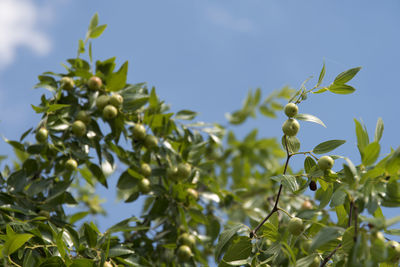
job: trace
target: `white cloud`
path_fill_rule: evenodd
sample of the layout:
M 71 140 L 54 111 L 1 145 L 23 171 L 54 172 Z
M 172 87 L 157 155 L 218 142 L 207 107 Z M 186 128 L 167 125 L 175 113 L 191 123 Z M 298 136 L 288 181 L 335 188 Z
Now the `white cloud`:
M 43 17 L 42 14 L 41 9 L 33 4 L 33 1 L 29 0 L 0 0 L 0 68 L 1 68 L 12 63 L 16 56 L 17 48 L 20 47 L 27 47 L 33 50 L 34 53 L 38 55 L 45 55 L 51 50 L 51 43 L 50 39 L 39 27 Z
M 226 10 L 222 8 L 213 6 L 215 7 L 209 7 L 206 11 L 207 18 L 212 22 L 217 25 L 236 31 L 245 33 L 252 32 L 255 30 L 255 26 L 253 22 L 249 19 L 236 17 L 234 16 Z

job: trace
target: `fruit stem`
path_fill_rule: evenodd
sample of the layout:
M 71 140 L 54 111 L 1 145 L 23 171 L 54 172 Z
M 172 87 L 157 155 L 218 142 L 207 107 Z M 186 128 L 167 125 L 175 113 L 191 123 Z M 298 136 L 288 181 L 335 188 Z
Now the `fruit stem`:
M 278 192 L 273 209 L 271 211 L 257 227 L 252 230 L 249 235 L 250 238 L 256 237 L 256 233 L 265 223 L 273 214 L 279 210 L 278 205 L 279 201 L 283 186 L 281 182 Z M 292 155 L 292 154 L 289 153 L 289 151 L 287 143 L 287 137 L 285 134 L 284 138 L 285 142 L 285 147 L 287 156 L 286 161 L 284 168 L 283 174 L 286 174 L 287 169 L 289 161 Z

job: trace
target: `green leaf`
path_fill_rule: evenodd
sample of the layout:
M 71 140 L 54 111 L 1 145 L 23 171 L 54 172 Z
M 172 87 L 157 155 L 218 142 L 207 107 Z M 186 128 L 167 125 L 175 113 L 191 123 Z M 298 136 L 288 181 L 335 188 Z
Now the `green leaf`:
M 62 267 L 66 266 L 61 258 L 57 256 L 53 256 L 53 257 L 48 258 L 43 261 L 39 266 L 40 267 L 53 267 L 57 266 L 58 267 Z
M 362 154 L 362 161 L 363 165 L 368 166 L 372 165 L 378 158 L 379 156 L 380 150 L 380 146 L 378 142 L 372 142 L 365 147 Z
M 85 52 L 85 44 L 83 40 L 79 40 L 78 51 L 79 54 L 81 54 Z
M 16 234 L 8 235 L 8 232 L 7 235 L 8 238 L 4 244 L 3 253 L 6 255 L 10 255 L 13 253 L 21 247 L 34 236 L 31 234 Z
M 362 153 L 364 149 L 369 143 L 369 137 L 367 132 L 365 128 L 360 122 L 355 119 L 354 120 L 355 124 L 355 128 L 357 139 L 357 145 L 359 149 L 360 152 Z
M 74 259 L 72 260 L 72 264 L 68 267 L 93 267 L 94 265 L 94 263 L 92 259 L 80 258 L 76 259 Z
M 299 188 L 299 186 L 297 182 L 296 177 L 292 175 L 283 174 L 281 175 L 271 177 L 271 179 L 281 183 L 287 188 L 288 188 L 293 192 L 297 191 Z
M 82 211 L 84 212 L 78 212 L 70 216 L 69 221 L 72 225 L 73 224 L 78 221 L 82 219 L 88 215 L 90 213 L 86 211 Z
M 233 237 L 241 230 L 243 230 L 244 226 L 241 224 L 236 224 L 226 227 L 224 230 L 220 235 L 218 241 L 218 242 L 215 248 L 215 260 L 218 261 L 223 251 L 227 246 Z
M 342 228 L 336 227 L 323 227 L 317 234 L 314 238 L 310 249 L 314 250 L 331 241 L 336 239 L 343 234 L 344 230 Z
M 379 142 L 382 136 L 384 128 L 384 126 L 382 118 L 378 118 L 378 120 L 376 126 L 374 140 L 375 142 Z
M 296 119 L 304 121 L 308 121 L 316 123 L 321 125 L 326 128 L 326 126 L 320 119 L 315 116 L 308 114 L 297 114 L 295 117 Z
M 326 72 L 325 63 L 324 61 L 323 66 L 320 73 L 317 85 L 315 86 L 317 87 L 321 85 L 324 78 Z
M 356 90 L 352 86 L 344 84 L 331 84 L 328 88 L 329 91 L 336 94 L 350 94 L 354 92 Z
M 21 150 L 19 151 L 25 152 L 25 148 L 23 144 L 16 141 L 10 140 L 6 139 L 8 138 L 3 137 L 4 141 L 9 144 L 16 149 Z
M 121 245 L 119 245 L 115 247 L 109 249 L 109 254 L 107 255 L 111 258 L 120 256 L 129 254 L 133 254 L 135 251 L 132 250 Z
M 51 112 L 56 111 L 67 107 L 71 107 L 70 106 L 69 104 L 52 104 L 54 105 L 49 105 L 47 111 L 47 112 Z
M 98 17 L 98 13 L 96 12 L 91 19 L 88 30 L 90 31 L 94 29 L 96 26 L 97 28 L 99 18 Z
M 336 189 L 332 196 L 332 201 L 331 199 L 330 207 L 335 207 L 343 204 L 347 195 L 348 194 L 344 191 L 343 187 L 340 187 Z
M 96 27 L 90 31 L 89 37 L 93 39 L 98 38 L 102 34 L 105 29 L 106 29 L 107 25 L 101 25 Z
M 285 150 L 286 148 L 286 143 L 287 141 L 287 146 L 290 153 L 294 153 L 299 151 L 300 149 L 300 142 L 298 138 L 294 136 L 286 136 L 286 138 L 285 140 L 285 136 L 283 136 L 281 142 L 282 140 L 282 145 Z
M 195 118 L 195 117 L 199 114 L 193 111 L 187 110 L 180 110 L 182 111 L 178 111 L 175 116 L 176 119 L 185 120 L 191 120 Z
M 296 261 L 296 267 L 313 266 L 312 264 L 316 256 L 317 258 L 318 254 L 311 254 Z
M 101 184 L 107 188 L 108 188 L 107 181 L 105 176 L 100 167 L 95 164 L 88 162 L 87 165 L 89 169 L 91 172 Z
M 314 166 L 316 166 L 316 163 L 314 159 L 309 156 L 307 156 L 304 162 L 304 168 L 307 174 L 308 173 L 309 173 Z
M 361 67 L 357 67 L 345 71 L 341 73 L 335 78 L 334 83 L 335 84 L 344 84 L 351 80 L 361 69 Z
M 89 224 L 85 223 L 84 226 L 84 234 L 87 242 L 89 246 L 90 247 L 92 248 L 96 246 L 97 242 L 97 237 L 98 235 L 95 229 L 92 228 Z
M 329 152 L 335 149 L 340 146 L 346 142 L 345 140 L 328 140 L 330 141 L 326 141 L 319 144 L 315 147 L 314 146 L 313 152 L 317 154 L 321 154 Z
M 240 236 L 232 242 L 230 246 L 228 248 L 223 258 L 223 262 L 226 263 L 234 261 L 242 260 L 246 259 L 250 256 L 252 249 L 251 239 L 248 237 L 244 236 Z M 225 264 L 221 264 L 218 266 L 226 266 Z
M 124 88 L 126 84 L 128 67 L 128 61 L 126 61 L 120 68 L 117 72 L 110 74 L 108 78 L 107 79 L 107 89 L 111 91 L 112 92 L 118 91 Z

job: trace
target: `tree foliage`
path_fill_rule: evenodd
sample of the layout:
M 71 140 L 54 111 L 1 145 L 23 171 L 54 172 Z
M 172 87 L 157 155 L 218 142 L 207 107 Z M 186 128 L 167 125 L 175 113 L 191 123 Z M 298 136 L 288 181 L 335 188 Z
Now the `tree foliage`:
M 260 88 L 248 93 L 242 108 L 228 115 L 229 127 L 195 121 L 196 112 L 188 110 L 173 112 L 158 96 L 154 87 L 150 89 L 145 83 L 131 84 L 127 82 L 128 61 L 117 67 L 114 58 L 93 61 L 92 40 L 100 36 L 107 25 L 99 25 L 96 13 L 91 21 L 85 40 L 80 40 L 77 57 L 67 60 L 65 73 L 46 72 L 39 76 L 39 83 L 34 87 L 47 89 L 50 93 L 43 94 L 38 105 L 32 105 L 33 110 L 43 116 L 37 126 L 28 130 L 17 140 L 4 140 L 14 148 L 17 160 L 3 168 L 0 177 L 0 257 L 4 266 L 186 266 L 215 264 L 228 266 L 398 266 L 400 254 L 398 242 L 388 240 L 390 235 L 400 235 L 400 230 L 391 228 L 400 218 L 386 219 L 380 207 L 400 207 L 400 148 L 391 151 L 381 158 L 379 142 L 384 128 L 382 120 L 378 120 L 372 141 L 363 123 L 355 120 L 356 142 L 362 161 L 357 167 L 345 156 L 330 154 L 345 140 L 328 140 L 312 148 L 300 149 L 300 141 L 293 132 L 280 138 L 259 138 L 257 129 L 252 130 L 241 140 L 235 134 L 232 127 L 260 114 L 273 119 L 283 109 L 286 101 L 298 106 L 311 95 L 323 93 L 350 94 L 356 89 L 348 84 L 361 68 L 354 68 L 339 74 L 329 86 L 322 86 L 326 70 L 324 65 L 315 86 L 308 90 L 305 83 L 297 91 L 287 86 L 263 98 Z M 87 216 L 105 213 L 94 187 L 99 184 L 107 188 L 109 179 L 118 179 L 116 190 L 121 200 L 132 204 L 140 198 L 144 199 L 141 216 L 127 218 L 102 232 Z M 297 114 L 297 109 L 290 121 L 307 121 L 326 126 L 319 118 L 310 114 Z M 291 157 L 304 157 L 304 169 L 297 171 L 291 170 L 290 161 Z M 334 160 L 336 172 L 330 169 Z

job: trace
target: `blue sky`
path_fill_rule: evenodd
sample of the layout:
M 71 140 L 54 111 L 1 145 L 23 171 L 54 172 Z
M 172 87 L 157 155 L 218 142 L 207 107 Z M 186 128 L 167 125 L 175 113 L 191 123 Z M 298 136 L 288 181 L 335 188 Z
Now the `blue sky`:
M 327 129 L 310 123 L 302 123 L 299 138 L 304 149 L 308 149 L 323 141 L 331 139 L 344 139 L 348 142 L 337 150 L 337 154 L 347 155 L 356 163 L 361 162 L 357 151 L 353 118 L 363 119 L 372 136 L 377 118 L 381 116 L 385 124 L 381 152 L 385 153 L 398 146 L 398 111 L 400 60 L 400 2 L 396 0 L 377 1 L 323 1 L 319 0 L 293 1 L 273 0 L 223 1 L 191 0 L 149 1 L 112 1 L 44 0 L 0 0 L 0 130 L 0 134 L 10 139 L 14 139 L 27 129 L 37 124 L 39 117 L 31 109 L 30 104 L 37 104 L 43 91 L 32 89 L 40 73 L 50 70 L 62 72 L 61 62 L 76 55 L 78 39 L 84 38 L 90 18 L 95 12 L 99 13 L 100 23 L 109 24 L 105 33 L 94 42 L 94 57 L 102 60 L 116 55 L 119 63 L 129 60 L 129 83 L 145 82 L 157 88 L 158 93 L 175 110 L 190 109 L 200 112 L 199 120 L 227 125 L 224 113 L 239 109 L 248 89 L 262 87 L 264 97 L 274 90 L 286 85 L 296 88 L 311 75 L 318 76 L 324 60 L 327 68 L 326 82 L 332 81 L 337 74 L 347 69 L 358 66 L 364 67 L 351 83 L 357 90 L 354 94 L 345 96 L 332 94 L 314 95 L 300 105 L 300 112 L 314 114 L 325 122 Z M 274 121 L 260 116 L 239 127 L 232 127 L 240 137 L 255 127 L 260 128 L 260 137 L 280 136 L 283 116 Z M 127 215 L 115 208 L 110 211 L 110 218 L 101 221 L 103 229 Z M 104 207 L 111 208 L 114 204 L 114 192 L 103 192 L 109 197 Z M 7 144 L 0 142 L 0 154 L 10 154 L 11 150 Z M 301 166 L 302 159 L 294 159 L 294 166 Z M 136 216 L 140 211 L 133 210 Z

